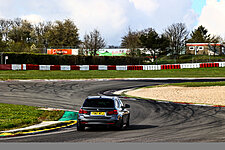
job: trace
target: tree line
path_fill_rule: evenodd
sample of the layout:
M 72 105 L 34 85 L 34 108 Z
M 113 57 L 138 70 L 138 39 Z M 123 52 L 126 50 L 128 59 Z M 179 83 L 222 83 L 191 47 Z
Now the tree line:
M 26 20 L 23 20 L 19 18 L 13 19 L 15 20 L 0 19 L 0 52 L 31 52 L 42 53 L 45 48 L 52 47 L 59 48 L 68 47 L 72 47 L 77 48 L 81 46 L 86 49 L 88 49 L 92 52 L 91 54 L 95 55 L 97 50 L 100 48 L 105 47 L 105 42 L 101 35 L 99 31 L 95 29 L 94 31 L 89 34 L 85 34 L 83 43 L 79 38 L 78 29 L 74 22 L 69 19 L 63 21 L 47 22 L 41 22 L 37 24 L 32 24 Z
M 59 48 L 66 47 L 74 47 L 79 48 L 84 50 L 84 55 L 89 55 L 93 56 L 97 55 L 98 50 L 105 47 L 106 43 L 100 32 L 96 29 L 89 33 L 84 35 L 83 41 L 80 40 L 78 31 L 79 30 L 72 20 L 66 19 L 62 21 L 58 21 L 52 22 L 51 21 L 45 22 L 41 22 L 37 24 L 33 24 L 27 21 L 20 18 L 12 19 L 0 19 L 0 52 L 24 52 L 41 53 L 45 52 L 46 48 L 51 47 Z M 149 52 L 154 59 L 158 56 L 162 55 L 166 55 L 169 53 L 173 56 L 178 56 L 184 48 L 186 42 L 198 42 L 207 43 L 211 42 L 216 43 L 222 39 L 219 36 L 211 35 L 205 27 L 200 26 L 189 34 L 186 25 L 183 23 L 176 23 L 167 27 L 162 34 L 157 33 L 155 29 L 151 28 L 144 29 L 140 31 L 132 31 L 129 27 L 128 33 L 121 38 L 121 47 L 130 49 L 129 56 L 138 56 L 143 55 L 139 48 L 144 48 L 144 51 Z
M 155 29 L 151 28 L 149 28 L 139 31 L 132 31 L 129 27 L 127 35 L 123 36 L 121 45 L 122 47 L 130 49 L 130 55 L 134 56 L 139 54 L 139 47 L 144 48 L 144 52 L 149 52 L 150 54 L 153 58 L 155 60 L 157 55 L 158 56 L 165 55 L 170 54 L 170 55 L 175 57 L 179 56 L 184 49 L 187 42 L 190 43 L 217 43 L 222 41 L 221 37 L 209 34 L 207 29 L 201 25 L 196 29 L 190 33 L 189 32 L 185 24 L 183 23 L 174 23 L 166 28 L 162 34 L 158 34 Z
M 0 51 L 19 52 L 42 52 L 43 48 L 51 46 L 77 46 L 80 42 L 78 33 L 78 29 L 75 25 L 71 20 L 58 21 L 52 22 L 45 22 L 37 24 L 34 25 L 27 21 L 28 20 L 23 20 L 19 18 L 12 20 L 0 19 Z

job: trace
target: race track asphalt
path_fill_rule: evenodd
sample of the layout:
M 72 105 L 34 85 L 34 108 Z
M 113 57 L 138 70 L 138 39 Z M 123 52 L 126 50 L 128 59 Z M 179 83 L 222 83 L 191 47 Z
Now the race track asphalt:
M 76 142 L 83 143 L 118 143 L 122 142 L 129 143 L 141 143 L 164 142 L 225 142 L 225 108 L 223 107 L 195 106 L 197 105 L 184 105 L 173 103 L 166 103 L 149 100 L 131 100 L 123 99 L 123 102 L 132 105 L 130 110 L 131 114 L 130 127 L 122 131 L 117 131 L 113 129 L 103 128 L 89 128 L 83 132 L 77 132 L 75 127 L 68 128 L 57 131 L 34 135 L 22 136 L 6 138 L 1 138 L 0 142 L 33 142 L 68 142 L 72 143 Z M 0 103 L 22 104 L 27 105 L 43 107 L 49 107 L 65 109 L 72 109 L 79 110 L 80 106 L 85 98 L 90 95 L 106 94 L 109 95 L 114 91 L 122 89 L 170 83 L 192 81 L 218 81 L 221 79 L 211 80 L 206 79 L 202 80 L 121 80 L 97 81 L 93 80 L 85 81 L 33 81 L 20 81 L 0 82 Z

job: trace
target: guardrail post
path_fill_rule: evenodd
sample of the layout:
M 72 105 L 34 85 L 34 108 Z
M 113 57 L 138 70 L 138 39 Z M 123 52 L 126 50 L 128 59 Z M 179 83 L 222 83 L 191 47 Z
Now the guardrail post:
M 1 60 L 0 64 L 3 64 L 4 63 L 4 59 L 3 52 L 1 52 Z

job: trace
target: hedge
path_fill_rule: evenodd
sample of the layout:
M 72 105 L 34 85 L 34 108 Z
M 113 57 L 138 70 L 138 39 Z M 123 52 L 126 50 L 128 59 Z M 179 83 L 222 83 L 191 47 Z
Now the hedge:
M 7 64 L 29 64 L 48 65 L 139 65 L 143 64 L 144 59 L 140 57 L 120 56 L 85 56 L 65 55 L 56 55 L 40 54 L 20 53 L 3 53 L 3 57 L 8 56 Z

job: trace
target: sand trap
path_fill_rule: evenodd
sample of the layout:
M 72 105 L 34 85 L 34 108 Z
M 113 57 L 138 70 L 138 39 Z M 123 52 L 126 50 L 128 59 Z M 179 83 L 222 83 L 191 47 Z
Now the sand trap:
M 125 94 L 132 96 L 146 98 L 158 100 L 164 100 L 176 102 L 185 102 L 203 104 L 221 105 L 225 105 L 225 86 L 221 86 L 201 87 L 183 87 L 173 86 L 169 86 L 167 87 L 145 88 L 144 88 L 126 92 Z

